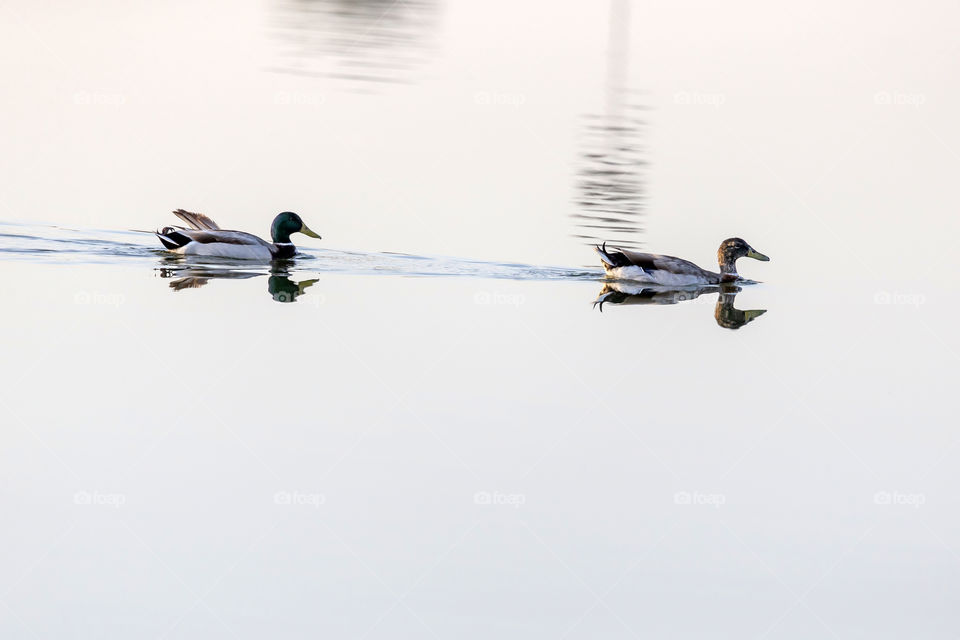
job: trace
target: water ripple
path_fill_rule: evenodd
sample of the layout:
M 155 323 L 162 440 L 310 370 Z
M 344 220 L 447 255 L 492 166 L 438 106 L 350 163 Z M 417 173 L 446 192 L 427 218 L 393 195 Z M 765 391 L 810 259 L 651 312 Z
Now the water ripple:
M 246 274 L 260 275 L 271 273 L 271 265 L 219 258 L 175 256 L 159 248 L 152 232 L 80 229 L 0 222 L 0 255 L 2 259 L 51 263 L 83 263 L 96 264 L 138 261 L 171 274 L 208 270 L 212 277 L 242 277 Z M 411 277 L 466 277 L 520 280 L 595 280 L 604 276 L 600 269 L 579 269 L 508 262 L 495 262 L 440 256 L 426 256 L 392 252 L 365 252 L 330 249 L 301 248 L 296 257 L 284 263 L 288 270 L 363 275 L 395 275 Z

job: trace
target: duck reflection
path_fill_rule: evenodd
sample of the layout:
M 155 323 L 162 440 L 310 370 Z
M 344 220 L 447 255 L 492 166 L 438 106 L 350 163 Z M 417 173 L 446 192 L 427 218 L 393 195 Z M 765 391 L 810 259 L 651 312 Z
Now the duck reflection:
M 428 60 L 428 42 L 436 24 L 439 11 L 437 0 L 280 0 L 274 5 L 273 22 L 273 35 L 282 48 L 279 64 L 270 71 L 306 76 L 337 78 L 359 87 L 385 83 L 407 83 L 410 71 Z
M 714 317 L 719 326 L 728 329 L 736 330 L 765 313 L 767 310 L 741 310 L 734 306 L 735 298 L 742 288 L 734 284 L 708 285 L 678 289 L 673 289 L 627 282 L 607 282 L 594 302 L 594 306 L 602 312 L 605 304 L 618 306 L 623 305 L 657 305 L 674 304 L 694 300 L 704 294 L 719 293 L 714 309 Z
M 307 279 L 299 281 L 295 281 L 286 275 L 271 274 L 268 279 L 268 290 L 274 300 L 283 303 L 289 303 L 297 301 L 298 298 L 303 295 L 305 290 L 317 282 L 319 279 Z
M 157 270 L 161 278 L 170 279 L 169 286 L 173 291 L 202 288 L 212 279 L 246 279 L 267 276 L 267 290 L 274 301 L 282 303 L 296 302 L 304 294 L 305 290 L 318 281 L 318 279 L 293 280 L 287 269 L 275 264 L 268 273 L 207 265 L 195 265 L 180 263 L 175 263 L 171 260 L 167 265 Z

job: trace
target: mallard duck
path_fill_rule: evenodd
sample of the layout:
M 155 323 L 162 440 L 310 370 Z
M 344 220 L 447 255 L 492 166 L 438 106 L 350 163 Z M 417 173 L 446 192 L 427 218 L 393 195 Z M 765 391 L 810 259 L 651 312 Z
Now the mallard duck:
M 719 273 L 704 270 L 693 263 L 676 257 L 636 252 L 630 250 L 615 248 L 607 249 L 605 244 L 595 247 L 602 260 L 608 277 L 652 284 L 671 286 L 680 286 L 706 284 L 716 284 L 741 280 L 736 268 L 737 258 L 748 257 L 763 261 L 769 261 L 768 257 L 756 251 L 741 238 L 730 238 L 723 241 L 718 250 Z
M 238 231 L 223 230 L 211 219 L 204 215 L 179 209 L 172 212 L 192 228 L 188 229 L 182 227 L 168 226 L 155 233 L 166 249 L 177 254 L 260 260 L 264 261 L 291 258 L 296 254 L 296 248 L 290 239 L 291 234 L 299 232 L 314 238 L 322 237 L 309 229 L 298 215 L 292 212 L 283 212 L 276 216 L 271 227 L 272 244 L 252 234 Z

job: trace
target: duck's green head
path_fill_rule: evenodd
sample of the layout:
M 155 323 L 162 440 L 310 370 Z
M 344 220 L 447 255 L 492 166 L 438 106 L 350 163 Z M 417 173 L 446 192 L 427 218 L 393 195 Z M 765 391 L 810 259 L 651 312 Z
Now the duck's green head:
M 718 262 L 722 265 L 734 265 L 737 259 L 744 257 L 748 257 L 762 261 L 769 261 L 769 257 L 754 250 L 750 245 L 740 238 L 729 238 L 722 243 L 718 251 Z
M 281 212 L 274 220 L 271 227 L 271 236 L 274 243 L 291 243 L 290 238 L 291 234 L 299 232 L 314 238 L 321 238 L 321 236 L 310 229 L 305 225 L 298 214 L 291 212 Z

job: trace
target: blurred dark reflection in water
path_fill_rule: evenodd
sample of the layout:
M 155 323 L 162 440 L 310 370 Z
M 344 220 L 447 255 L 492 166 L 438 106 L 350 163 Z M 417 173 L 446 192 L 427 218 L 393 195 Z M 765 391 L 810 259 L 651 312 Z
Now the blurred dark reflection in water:
M 271 22 L 271 30 L 280 48 L 280 62 L 268 70 L 306 76 L 336 78 L 352 84 L 354 88 L 368 88 L 374 84 L 411 82 L 412 71 L 429 59 L 432 38 L 438 19 L 440 4 L 439 0 L 277 0 Z
M 669 305 L 693 301 L 705 294 L 717 293 L 718 297 L 714 308 L 714 318 L 718 326 L 727 329 L 737 330 L 767 312 L 765 309 L 742 310 L 735 306 L 736 297 L 743 289 L 735 284 L 707 285 L 674 289 L 624 281 L 612 281 L 606 283 L 593 304 L 602 312 L 605 305 Z
M 165 258 L 162 262 L 163 266 L 157 269 L 161 278 L 170 279 L 169 288 L 176 292 L 185 290 L 202 288 L 213 279 L 243 280 L 268 275 L 267 290 L 274 301 L 285 303 L 295 302 L 319 279 L 293 279 L 289 270 L 282 265 L 272 264 L 268 274 L 260 271 L 233 267 L 220 267 L 198 264 L 191 264 L 179 258 Z
M 604 114 L 591 114 L 584 117 L 581 148 L 577 161 L 577 192 L 574 198 L 575 211 L 572 215 L 577 226 L 573 235 L 591 245 L 605 241 L 627 248 L 640 246 L 641 222 L 645 206 L 645 181 L 642 173 L 644 165 L 642 140 L 645 124 L 641 117 L 644 108 L 635 103 L 626 82 L 628 64 L 630 21 L 630 0 L 611 0 L 606 87 L 606 105 Z

